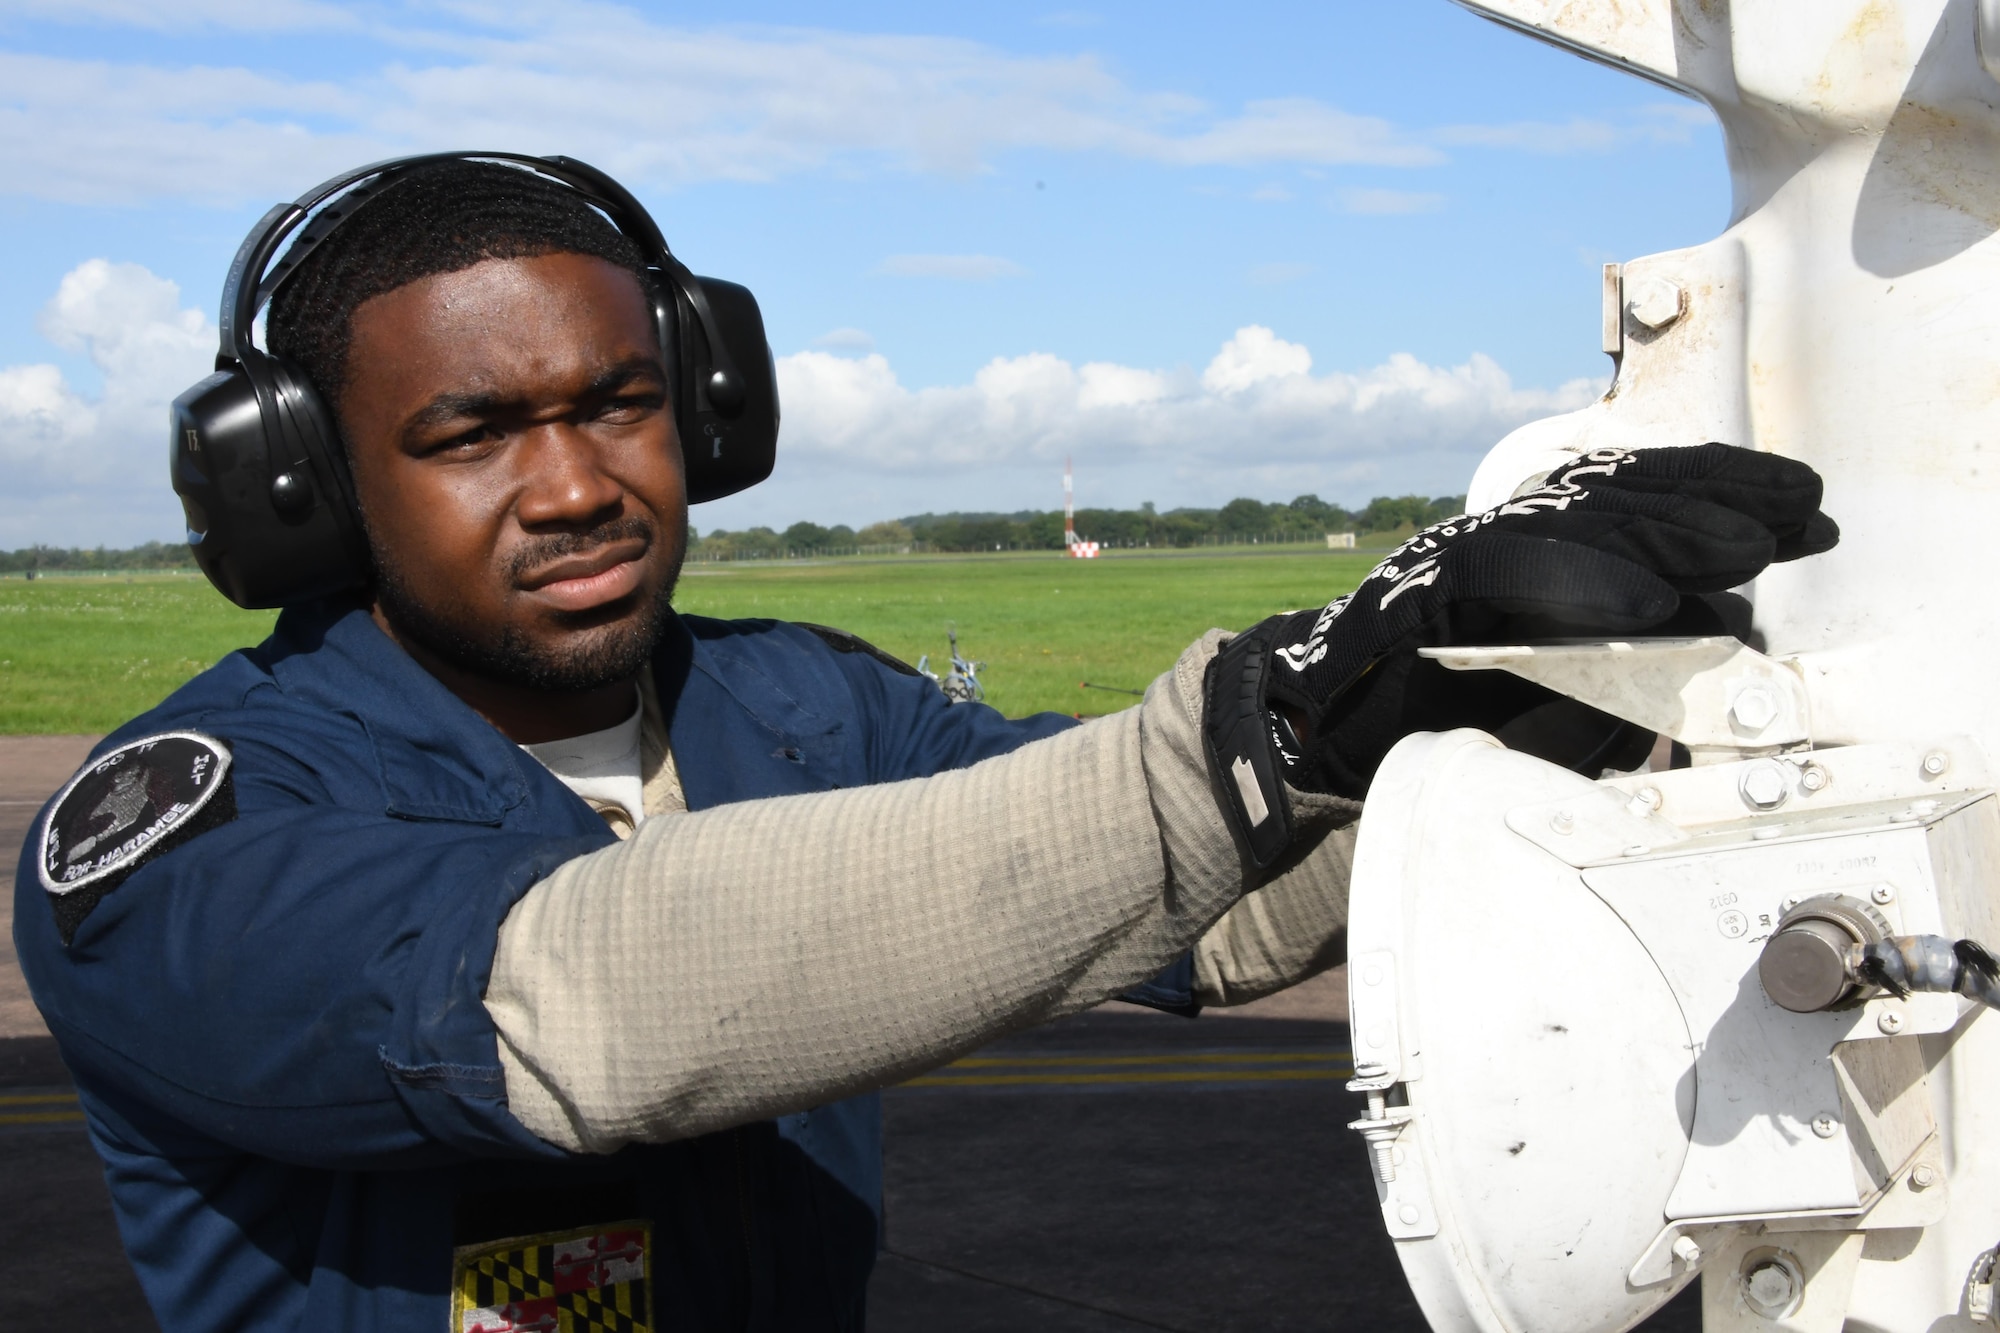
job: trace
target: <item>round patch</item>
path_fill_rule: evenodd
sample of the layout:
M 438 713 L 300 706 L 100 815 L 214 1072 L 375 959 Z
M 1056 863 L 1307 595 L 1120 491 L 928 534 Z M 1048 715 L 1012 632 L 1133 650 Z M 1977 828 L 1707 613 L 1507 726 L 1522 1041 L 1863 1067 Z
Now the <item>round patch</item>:
M 224 787 L 232 755 L 219 740 L 193 732 L 170 732 L 129 743 L 103 756 L 77 774 L 55 799 L 45 822 L 39 868 L 42 884 L 50 894 L 62 896 L 129 872 L 152 851 L 163 847 L 198 817 Z

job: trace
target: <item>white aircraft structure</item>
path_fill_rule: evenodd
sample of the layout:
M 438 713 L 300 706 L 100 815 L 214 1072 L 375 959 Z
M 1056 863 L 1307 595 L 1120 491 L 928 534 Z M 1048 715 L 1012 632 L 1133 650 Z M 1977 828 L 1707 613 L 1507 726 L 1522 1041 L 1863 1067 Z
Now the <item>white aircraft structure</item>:
M 1974 942 L 2000 941 L 2000 265 L 2000 0 L 1460 0 L 1481 15 L 1703 101 L 1721 118 L 1735 194 L 1731 226 L 1712 241 L 1607 267 L 1603 343 L 1618 365 L 1610 392 L 1585 410 L 1527 425 L 1492 449 L 1470 487 L 1473 512 L 1502 503 L 1558 463 L 1597 449 L 1726 442 L 1795 456 L 1819 469 L 1843 541 L 1831 554 L 1770 570 L 1745 591 L 1756 607 L 1751 645 L 1728 639 L 1443 651 L 1447 667 L 1511 670 L 1678 740 L 1693 766 L 1589 781 L 1466 731 L 1410 737 L 1384 763 L 1362 821 L 1353 885 L 1349 977 L 1356 1066 L 1385 1224 L 1432 1327 L 1486 1333 L 1594 1333 L 1632 1328 L 1697 1277 L 1706 1331 L 1966 1333 L 1993 1321 L 1995 1248 L 2000 1245 L 2000 1021 Z

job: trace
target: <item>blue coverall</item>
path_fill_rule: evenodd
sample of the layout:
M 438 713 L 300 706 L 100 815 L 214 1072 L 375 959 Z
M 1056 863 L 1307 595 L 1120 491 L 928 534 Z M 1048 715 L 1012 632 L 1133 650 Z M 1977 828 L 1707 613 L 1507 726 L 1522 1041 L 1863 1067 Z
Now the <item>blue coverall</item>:
M 264 645 L 232 655 L 106 740 L 101 750 L 169 729 L 202 732 L 229 748 L 236 817 L 148 860 L 99 901 L 65 945 L 36 874 L 32 834 L 16 879 L 15 943 L 32 991 L 74 1074 L 131 1261 L 164 1328 L 454 1332 L 452 1293 L 467 1280 L 494 1302 L 566 1286 L 576 1327 L 639 1328 L 649 1302 L 653 1329 L 814 1330 L 859 1328 L 880 1225 L 880 1102 L 871 1095 L 702 1137 L 593 1157 L 568 1154 L 533 1136 L 508 1114 L 494 1028 L 482 1003 L 499 927 L 514 902 L 553 867 L 614 840 L 593 810 L 398 649 L 353 601 L 287 609 Z M 1070 723 L 1056 714 L 1012 722 L 984 706 L 948 706 L 934 685 L 792 624 L 675 619 L 653 666 L 689 808 L 928 775 L 1009 751 Z M 1186 1001 L 1184 967 L 1150 998 Z

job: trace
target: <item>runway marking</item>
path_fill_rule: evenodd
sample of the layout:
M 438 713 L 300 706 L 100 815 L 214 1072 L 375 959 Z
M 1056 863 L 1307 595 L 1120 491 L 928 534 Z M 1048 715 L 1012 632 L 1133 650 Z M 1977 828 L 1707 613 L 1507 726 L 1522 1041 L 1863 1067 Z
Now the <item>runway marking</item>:
M 84 1118 L 82 1111 L 29 1111 L 20 1115 L 0 1115 L 0 1125 L 82 1125 Z
M 1109 1084 L 1231 1083 L 1274 1081 L 1343 1081 L 1351 1076 L 1351 1069 L 1335 1069 L 1208 1071 L 1193 1070 L 1147 1073 L 978 1075 L 966 1077 L 926 1076 L 910 1080 L 899 1086 L 913 1088 L 938 1087 L 1043 1086 Z
M 1039 1087 L 1343 1081 L 1352 1075 L 1351 1051 L 1336 1050 L 1175 1053 L 1142 1055 L 970 1056 L 899 1086 L 909 1088 Z
M 1006 1058 L 1002 1057 L 967 1057 L 953 1062 L 944 1068 L 959 1069 L 1008 1067 L 1083 1067 L 1192 1064 L 1351 1062 L 1351 1051 L 1336 1051 L 1324 1053 L 1213 1053 L 1146 1056 L 1117 1056 L 1101 1057 L 1079 1056 Z
M 74 1104 L 78 1101 L 76 1094 L 72 1092 L 16 1095 L 0 1095 L 0 1106 L 16 1106 L 62 1104 Z

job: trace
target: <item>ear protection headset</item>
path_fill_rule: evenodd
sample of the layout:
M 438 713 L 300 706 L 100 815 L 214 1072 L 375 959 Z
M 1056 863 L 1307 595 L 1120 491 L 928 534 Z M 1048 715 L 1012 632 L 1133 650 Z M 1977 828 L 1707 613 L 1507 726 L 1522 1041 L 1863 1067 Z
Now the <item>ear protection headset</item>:
M 252 328 L 257 315 L 305 259 L 370 197 L 411 167 L 448 159 L 515 163 L 575 190 L 636 244 L 645 260 L 685 466 L 687 498 L 696 503 L 739 492 L 769 476 L 774 464 L 779 414 L 774 364 L 756 301 L 745 287 L 696 276 L 671 253 L 657 226 L 636 199 L 611 177 L 573 158 L 463 151 L 398 158 L 344 173 L 269 211 L 243 241 L 222 291 L 217 371 L 177 397 L 171 409 L 170 477 L 186 513 L 187 539 L 199 566 L 223 595 L 246 609 L 283 606 L 357 586 L 369 577 L 370 561 L 340 431 L 328 405 L 299 368 L 253 345 Z M 282 242 L 296 232 L 298 238 L 278 264 L 271 264 Z

